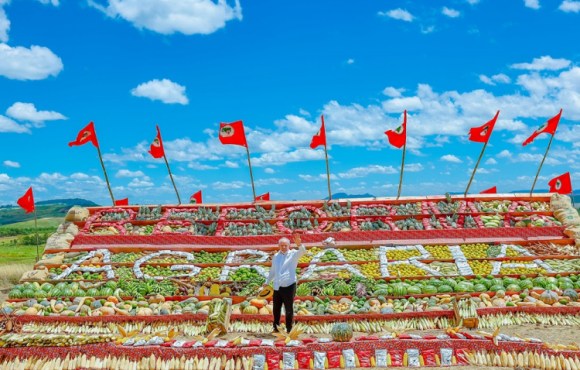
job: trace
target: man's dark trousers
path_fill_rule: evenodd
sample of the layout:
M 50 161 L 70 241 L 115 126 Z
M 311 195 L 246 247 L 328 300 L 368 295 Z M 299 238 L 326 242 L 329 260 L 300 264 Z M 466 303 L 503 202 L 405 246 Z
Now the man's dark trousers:
M 273 304 L 274 326 L 275 332 L 280 322 L 282 305 L 284 305 L 285 311 L 286 330 L 289 332 L 291 331 L 293 324 L 293 301 L 295 296 L 296 290 L 296 283 L 295 283 L 287 287 L 280 287 L 279 290 L 275 290 L 273 296 Z

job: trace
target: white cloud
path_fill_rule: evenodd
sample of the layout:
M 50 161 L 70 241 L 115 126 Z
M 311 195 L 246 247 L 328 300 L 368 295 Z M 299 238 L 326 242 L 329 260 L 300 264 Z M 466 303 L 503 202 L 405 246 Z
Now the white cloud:
M 568 0 L 564 0 L 560 5 L 558 9 L 564 12 L 571 12 L 576 13 L 580 12 L 580 1 Z
M 187 167 L 191 169 L 203 171 L 206 170 L 215 170 L 219 169 L 219 167 L 203 164 L 196 162 L 191 162 L 189 163 L 188 163 Z
M 250 184 L 242 181 L 235 181 L 225 182 L 219 181 L 212 184 L 212 188 L 218 190 L 229 190 L 240 189 L 245 187 L 250 186 Z
M 137 171 L 133 171 L 125 169 L 122 169 L 118 171 L 117 172 L 115 176 L 115 177 L 120 178 L 133 178 L 138 177 L 145 176 L 143 172 L 139 170 Z
M 471 5 L 475 5 L 479 3 L 481 1 L 479 0 L 465 0 Z
M 320 174 L 316 176 L 311 175 L 299 174 L 299 178 L 308 182 L 313 182 L 325 180 L 326 182 L 327 178 L 327 174 L 325 172 L 324 174 Z M 332 174 L 331 175 L 331 179 L 335 179 L 337 178 L 336 175 Z
M 264 171 L 266 174 L 274 174 L 276 171 L 274 169 L 270 168 L 265 168 Z
M 389 97 L 393 98 L 397 98 L 402 96 L 402 93 L 406 90 L 402 88 L 388 87 L 387 87 L 383 90 L 383 94 Z
M 229 161 L 225 161 L 224 166 L 230 168 L 239 168 L 239 164 L 237 162 Z
M 338 174 L 338 177 L 342 179 L 348 179 L 365 177 L 370 174 L 395 174 L 400 172 L 392 166 L 370 165 L 365 167 L 356 167 L 344 172 Z
M 496 165 L 498 163 L 494 158 L 490 158 L 485 161 L 486 166 L 487 165 Z
M 512 158 L 512 154 L 509 150 L 505 149 L 504 149 L 496 156 L 499 158 Z
M 283 165 L 287 163 L 314 160 L 319 160 L 324 159 L 324 154 L 323 150 L 313 150 L 309 148 L 300 148 L 295 150 L 287 152 L 276 152 L 264 153 L 258 157 L 252 159 L 252 165 L 258 167 Z
M 533 9 L 539 9 L 540 7 L 540 5 L 539 0 L 524 0 L 524 4 L 526 8 L 527 7 Z
M 377 13 L 381 16 L 386 16 L 394 19 L 403 21 L 408 22 L 412 22 L 414 18 L 412 14 L 406 10 L 404 9 L 399 8 L 391 10 L 384 12 Z
M 452 163 L 462 163 L 462 160 L 456 156 L 451 154 L 446 154 L 448 155 L 443 155 L 441 158 L 442 161 L 444 161 Z
M 405 165 L 405 171 L 408 172 L 420 172 L 424 170 L 424 168 L 422 164 L 420 163 L 416 163 L 412 164 L 409 164 Z
M 20 168 L 21 166 L 19 162 L 17 162 L 9 160 L 6 160 L 3 162 L 4 166 L 14 168 Z
M 435 26 L 433 25 L 429 26 L 421 26 L 421 33 L 425 34 L 429 34 L 434 32 L 435 30 Z
M 53 76 L 57 76 L 63 68 L 62 60 L 48 48 L 34 45 L 29 48 L 19 46 L 13 47 L 0 42 L 0 76 L 4 76 L 10 79 L 23 80 L 41 80 Z
M 255 181 L 255 185 L 258 186 L 278 185 L 282 185 L 287 183 L 291 181 L 290 180 L 285 178 L 268 178 L 266 179 L 259 179 Z
M 78 180 L 86 180 L 90 178 L 91 177 L 87 174 L 83 173 L 78 172 L 80 173 L 73 173 L 70 177 L 71 179 Z
M 479 76 L 480 81 L 488 85 L 496 85 L 496 83 L 510 83 L 511 79 L 507 75 L 499 73 L 490 77 L 483 75 L 483 74 Z
M 14 121 L 7 117 L 0 115 L 0 133 L 30 133 L 30 130 L 26 127 L 22 125 L 20 125 Z
M 543 155 L 542 154 L 520 153 L 519 153 L 517 157 L 513 158 L 513 162 L 535 162 L 540 163 L 543 157 Z M 549 156 L 547 156 L 544 163 L 548 165 L 557 165 L 561 164 L 561 162 Z
M 306 110 L 302 108 L 299 109 L 299 114 L 303 116 L 309 117 L 312 114 Z
M 456 18 L 460 16 L 460 12 L 459 11 L 445 6 L 445 7 L 442 8 L 442 14 L 447 16 L 448 17 L 452 18 Z
M 131 181 L 127 186 L 130 188 L 146 188 L 154 186 L 154 183 L 147 179 L 141 179 L 135 178 L 131 180 Z
M 351 58 L 347 60 L 346 63 L 350 65 L 354 64 L 355 62 L 355 60 Z
M 7 109 L 6 114 L 11 117 L 17 120 L 21 121 L 25 121 L 34 123 L 38 127 L 42 127 L 45 121 L 58 120 L 65 120 L 68 118 L 60 113 L 53 111 L 38 111 L 33 103 L 28 103 L 16 102 L 11 106 Z
M 60 1 L 58 0 L 38 0 L 40 3 L 45 4 L 49 4 L 54 6 L 58 6 L 60 5 Z
M 10 27 L 10 22 L 2 6 L 2 2 L 0 2 L 0 42 L 7 42 L 9 38 L 8 34 Z
M 235 0 L 233 7 L 225 0 L 214 1 L 210 0 L 148 0 L 144 5 L 143 0 L 109 0 L 106 6 L 99 4 L 94 0 L 89 0 L 89 4 L 112 18 L 121 18 L 133 24 L 136 28 L 149 30 L 166 35 L 180 33 L 187 35 L 200 34 L 210 34 L 224 27 L 227 22 L 235 19 L 242 20 L 242 11 L 239 0 Z
M 130 91 L 133 96 L 148 98 L 152 100 L 158 100 L 168 104 L 179 104 L 186 105 L 190 102 L 185 94 L 186 87 L 178 84 L 168 79 L 163 79 L 161 80 L 155 79 L 139 85 Z
M 564 69 L 568 67 L 571 63 L 571 61 L 564 59 L 556 59 L 549 56 L 541 56 L 543 57 L 533 59 L 532 63 L 520 63 L 512 64 L 510 68 L 519 69 L 536 71 L 549 70 L 554 71 Z

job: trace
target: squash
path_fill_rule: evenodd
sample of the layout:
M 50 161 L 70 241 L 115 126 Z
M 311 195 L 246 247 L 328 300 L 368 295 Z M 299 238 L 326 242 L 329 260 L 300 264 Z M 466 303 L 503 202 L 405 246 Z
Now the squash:
M 109 296 L 107 299 L 108 302 L 111 302 L 115 304 L 118 304 L 119 302 L 118 298 L 114 296 Z
M 259 309 L 263 308 L 267 303 L 267 301 L 262 299 L 253 299 L 251 300 L 250 301 L 250 305 L 255 307 Z
M 563 293 L 563 296 L 570 298 L 570 300 L 575 302 L 576 301 L 578 300 L 578 293 L 573 289 L 565 289 Z
M 257 307 L 253 306 L 249 305 L 251 306 L 248 306 L 243 309 L 243 313 L 246 314 L 258 314 L 259 311 Z
M 209 295 L 212 296 L 220 296 L 220 285 L 218 284 L 212 284 L 210 288 Z
M 239 306 L 234 306 L 232 309 L 232 314 L 237 315 L 241 314 L 242 313 Z
M 263 299 L 267 299 L 273 296 L 273 291 L 272 287 L 268 286 L 267 286 L 261 290 L 258 294 L 258 298 Z
M 270 313 L 270 311 L 265 307 L 263 307 L 259 309 L 258 313 L 261 315 L 269 315 Z
M 332 337 L 333 340 L 339 342 L 347 342 L 351 340 L 353 336 L 353 330 L 351 326 L 349 324 L 345 323 L 336 323 L 332 328 L 330 333 Z
M 558 294 L 553 291 L 549 290 L 545 290 L 542 294 L 541 292 L 539 299 L 544 303 L 549 305 L 553 305 L 554 303 L 558 302 L 559 296 L 558 298 Z

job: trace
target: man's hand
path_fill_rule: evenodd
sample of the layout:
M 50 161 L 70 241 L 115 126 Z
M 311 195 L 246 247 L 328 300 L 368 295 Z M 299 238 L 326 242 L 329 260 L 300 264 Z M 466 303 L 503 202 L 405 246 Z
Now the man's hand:
M 295 245 L 298 247 L 302 244 L 301 239 L 301 238 L 300 234 L 296 233 L 293 238 L 294 240 Z

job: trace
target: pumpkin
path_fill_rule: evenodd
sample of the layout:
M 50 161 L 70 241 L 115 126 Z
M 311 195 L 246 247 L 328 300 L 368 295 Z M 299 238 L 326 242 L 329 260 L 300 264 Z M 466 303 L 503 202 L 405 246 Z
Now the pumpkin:
M 115 304 L 118 304 L 119 302 L 118 298 L 114 296 L 109 296 L 107 299 L 108 302 L 111 302 Z
M 353 336 L 353 330 L 351 326 L 349 324 L 345 323 L 336 323 L 332 328 L 330 333 L 332 337 L 333 340 L 339 342 L 347 342 L 351 340 Z
M 551 305 L 552 305 L 557 302 L 558 302 L 558 294 L 553 291 L 549 290 L 545 290 L 542 294 L 541 292 L 539 299 L 546 304 Z
M 258 314 L 259 311 L 257 307 L 253 306 L 249 305 L 251 306 L 248 306 L 243 309 L 243 313 L 246 314 Z
M 270 313 L 270 311 L 265 307 L 263 307 L 259 309 L 258 313 L 261 315 L 269 315 Z
M 273 291 L 272 287 L 268 286 L 264 288 L 258 293 L 258 298 L 263 299 L 267 299 L 273 296 Z
M 259 309 L 263 308 L 267 303 L 267 301 L 262 299 L 253 299 L 251 300 L 250 301 L 250 305 L 255 307 Z
M 565 289 L 563 293 L 563 296 L 570 298 L 570 300 L 575 302 L 576 301 L 578 300 L 578 293 L 573 289 Z
M 232 314 L 234 315 L 238 315 L 242 313 L 239 306 L 234 306 L 232 309 Z

